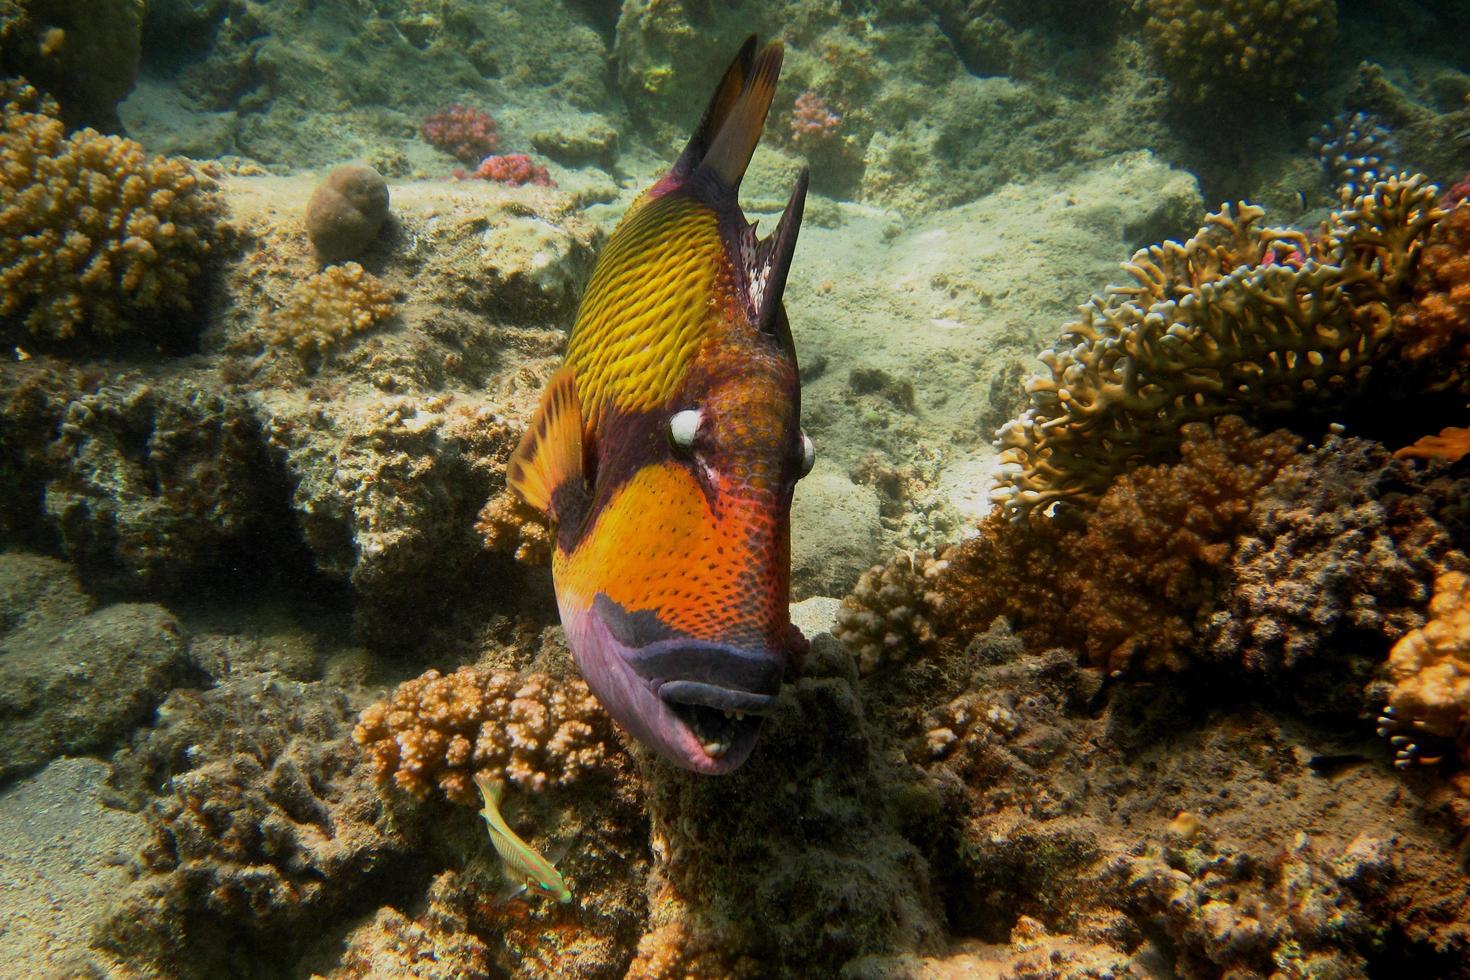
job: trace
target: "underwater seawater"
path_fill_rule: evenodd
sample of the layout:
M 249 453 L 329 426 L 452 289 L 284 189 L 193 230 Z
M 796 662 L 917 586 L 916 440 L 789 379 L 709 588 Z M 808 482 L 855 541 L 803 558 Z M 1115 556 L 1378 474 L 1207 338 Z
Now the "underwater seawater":
M 0 978 L 1252 978 L 1470 978 L 1470 51 L 1465 0 L 788 0 L 0 0 Z

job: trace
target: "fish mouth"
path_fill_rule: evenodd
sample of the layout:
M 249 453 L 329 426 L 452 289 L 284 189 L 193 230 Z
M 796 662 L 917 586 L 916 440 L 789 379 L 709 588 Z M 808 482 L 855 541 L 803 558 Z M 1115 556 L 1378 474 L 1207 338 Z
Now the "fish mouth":
M 752 752 L 765 717 L 774 710 L 785 665 L 784 652 L 697 640 L 679 635 L 634 648 L 618 640 L 596 610 L 561 611 L 570 646 L 587 683 L 612 717 L 636 738 L 676 765 L 704 774 L 723 774 L 740 767 Z

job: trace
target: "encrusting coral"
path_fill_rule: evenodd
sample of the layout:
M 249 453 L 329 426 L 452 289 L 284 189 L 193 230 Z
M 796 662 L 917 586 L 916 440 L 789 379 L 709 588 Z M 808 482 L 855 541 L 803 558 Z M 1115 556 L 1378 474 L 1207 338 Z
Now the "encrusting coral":
M 393 314 L 393 296 L 385 285 L 356 262 L 348 262 L 312 275 L 298 285 L 283 308 L 273 313 L 269 319 L 269 339 L 272 344 L 291 348 L 300 356 L 322 353 L 345 339 L 369 329 Z
M 539 672 L 524 676 L 514 671 L 481 669 L 465 666 L 446 676 L 435 669 L 400 685 L 387 700 L 364 709 L 352 736 L 370 757 L 379 783 L 391 783 L 423 800 L 436 785 L 451 801 L 473 806 L 479 798 L 472 777 L 478 772 L 532 791 L 570 784 L 605 764 L 612 740 L 611 725 L 604 711 L 581 680 L 559 681 Z
M 1145 38 L 1177 93 L 1192 102 L 1217 101 L 1237 94 L 1280 98 L 1308 80 L 1332 44 L 1336 29 L 1336 4 L 1331 0 L 1146 0 L 1142 5 L 1147 14 Z
M 1454 742 L 1465 763 L 1470 764 L 1470 575 L 1455 570 L 1438 577 L 1429 609 L 1430 619 L 1424 626 L 1405 635 L 1392 649 L 1387 666 L 1394 686 L 1388 699 L 1392 717 L 1407 728 L 1400 752 L 1412 755 L 1413 739 L 1427 735 Z
M 1374 366 L 1394 349 L 1392 308 L 1406 297 L 1431 231 L 1444 212 L 1436 206 L 1437 189 L 1421 175 L 1388 179 L 1333 217 L 1314 241 L 1297 231 L 1259 226 L 1264 210 L 1244 203 L 1210 215 L 1198 234 L 1183 245 L 1171 241 L 1139 251 L 1124 266 L 1135 284 L 1110 287 L 1083 309 L 1082 319 L 1067 326 L 1055 347 L 1040 354 L 1050 373 L 1028 381 L 1029 408 L 996 433 L 1002 468 L 993 496 L 1012 518 L 1059 503 L 1094 504 L 1116 474 L 1136 465 L 1165 460 L 1177 450 L 1180 425 L 1235 413 L 1247 418 L 1345 403 L 1361 391 Z
M 137 142 L 84 129 L 70 135 L 29 85 L 6 85 L 0 150 L 0 321 L 15 318 L 35 334 L 61 341 L 79 334 L 109 336 L 134 331 L 144 317 L 187 310 L 219 210 L 212 182 L 199 176 L 185 160 L 149 156 Z

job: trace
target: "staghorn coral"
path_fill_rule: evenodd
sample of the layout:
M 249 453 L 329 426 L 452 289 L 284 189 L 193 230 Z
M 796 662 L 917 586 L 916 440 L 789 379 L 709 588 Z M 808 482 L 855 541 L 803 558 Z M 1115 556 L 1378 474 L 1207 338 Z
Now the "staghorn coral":
M 270 315 L 268 339 L 274 345 L 289 347 L 302 357 L 322 353 L 351 336 L 369 329 L 393 314 L 393 297 L 385 285 L 356 262 L 348 262 L 312 275 L 297 286 L 283 308 Z
M 1405 297 L 1433 226 L 1441 217 L 1434 186 L 1418 175 L 1390 179 L 1333 216 L 1314 242 L 1297 231 L 1260 227 L 1263 209 L 1243 203 L 1211 215 L 1198 234 L 1183 245 L 1171 241 L 1139 251 L 1125 267 L 1135 284 L 1110 287 L 1082 310 L 1084 318 L 1067 326 L 1057 344 L 1040 355 L 1050 372 L 1027 382 L 1029 408 L 996 433 L 1002 468 L 993 497 L 1012 518 L 1062 502 L 1092 505 L 1116 474 L 1132 466 L 1166 458 L 1176 450 L 1180 425 L 1225 414 L 1258 415 L 1343 403 L 1360 391 L 1375 364 L 1393 351 L 1391 308 Z M 1296 252 L 1300 262 L 1275 261 L 1276 255 Z
M 832 633 L 854 653 L 861 673 L 870 674 L 887 663 L 917 656 L 933 647 L 936 637 L 929 619 L 928 579 L 939 573 L 941 566 L 931 557 L 901 553 L 884 565 L 875 565 L 862 575 L 852 593 L 842 601 Z
M 1330 47 L 1336 30 L 1336 4 L 1331 0 L 1144 0 L 1146 41 L 1177 95 L 1194 102 L 1223 102 L 1240 95 L 1279 99 L 1309 80 Z
M 489 551 L 513 553 L 517 561 L 530 565 L 546 565 L 550 563 L 552 543 L 545 516 L 524 503 L 519 496 L 507 490 L 503 490 L 488 501 L 479 513 L 475 526 Z
M 1409 730 L 1403 743 L 1396 742 L 1401 758 L 1414 756 L 1414 740 L 1428 736 L 1454 742 L 1464 762 L 1470 765 L 1470 575 L 1455 570 L 1436 579 L 1434 595 L 1429 606 L 1429 622 L 1400 639 L 1389 655 L 1388 672 L 1395 685 L 1389 695 L 1390 715 Z
M 436 785 L 451 801 L 474 806 L 478 798 L 472 777 L 479 771 L 531 791 L 569 784 L 605 766 L 612 738 L 608 718 L 581 680 L 558 681 L 544 674 L 521 675 L 514 671 L 486 670 L 465 666 L 446 676 L 435 669 L 400 685 L 388 699 L 364 710 L 352 736 L 370 758 L 379 784 L 391 782 L 422 800 Z
M 2 108 L 4 138 L 0 143 L 0 320 L 20 321 L 34 334 L 60 341 L 79 335 L 108 336 L 134 331 L 148 318 L 190 309 L 192 289 L 213 236 L 214 222 L 219 210 L 212 182 L 200 177 L 184 159 L 149 157 L 139 143 L 85 129 L 68 136 L 61 120 L 22 107 L 39 103 L 32 89 L 11 87 Z
M 1456 207 L 1438 222 L 1424 251 L 1412 300 L 1395 310 L 1394 327 L 1405 357 L 1411 359 L 1439 358 L 1447 360 L 1463 374 L 1463 363 L 1470 355 L 1470 203 Z

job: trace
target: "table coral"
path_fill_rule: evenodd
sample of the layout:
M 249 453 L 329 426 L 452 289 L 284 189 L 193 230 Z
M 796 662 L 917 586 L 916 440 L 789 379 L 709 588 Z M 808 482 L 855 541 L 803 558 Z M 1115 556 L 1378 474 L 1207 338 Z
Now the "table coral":
M 1040 354 L 1049 371 L 1028 381 L 1028 409 L 996 433 L 1002 468 L 993 497 L 1012 518 L 1062 502 L 1091 506 L 1116 474 L 1141 463 L 1161 461 L 1176 452 L 1180 425 L 1230 413 L 1247 417 L 1345 403 L 1360 392 L 1376 363 L 1392 355 L 1392 307 L 1405 297 L 1435 223 L 1442 217 L 1435 187 L 1418 175 L 1390 179 L 1333 216 L 1315 241 L 1294 230 L 1262 227 L 1263 209 L 1245 204 L 1224 207 L 1187 243 L 1168 242 L 1138 251 L 1124 267 L 1135 282 L 1095 296 L 1052 348 Z M 1300 262 L 1276 261 L 1295 252 Z
M 290 348 L 303 357 L 324 352 L 348 338 L 371 328 L 393 315 L 393 296 L 384 284 L 356 262 L 348 262 L 312 275 L 297 285 L 284 307 L 269 316 L 269 340 L 272 344 Z
M 1455 742 L 1466 762 L 1470 764 L 1470 575 L 1457 571 L 1439 576 L 1429 608 L 1430 620 L 1422 627 L 1407 634 L 1394 647 L 1387 663 L 1394 685 L 1388 700 L 1394 716 L 1410 728 L 1409 738 L 1423 733 Z
M 436 785 L 451 801 L 474 806 L 478 798 L 472 776 L 479 771 L 531 791 L 567 785 L 604 766 L 612 738 L 610 721 L 581 680 L 558 681 L 542 673 L 523 676 L 514 671 L 486 670 L 465 666 L 446 676 L 435 669 L 400 685 L 388 699 L 364 710 L 352 736 L 370 758 L 379 784 L 390 783 L 423 800 Z
M 1322 64 L 1336 33 L 1336 5 L 1334 0 L 1147 0 L 1141 5 L 1148 15 L 1143 34 L 1177 95 L 1194 102 L 1221 101 L 1241 95 L 1283 99 L 1312 77 L 1314 70 Z
M 67 136 L 65 124 L 49 115 L 20 107 L 35 100 L 13 86 L 7 94 L 16 96 L 0 107 L 5 138 L 0 145 L 0 320 L 21 320 L 32 333 L 61 341 L 80 334 L 109 336 L 137 330 L 153 316 L 187 311 L 219 210 L 212 182 L 199 176 L 184 159 L 150 157 L 138 142 L 85 129 Z

